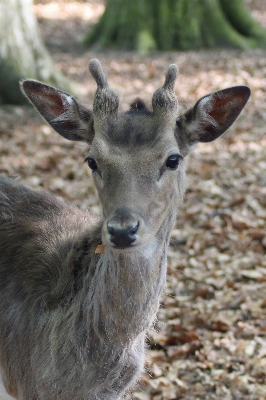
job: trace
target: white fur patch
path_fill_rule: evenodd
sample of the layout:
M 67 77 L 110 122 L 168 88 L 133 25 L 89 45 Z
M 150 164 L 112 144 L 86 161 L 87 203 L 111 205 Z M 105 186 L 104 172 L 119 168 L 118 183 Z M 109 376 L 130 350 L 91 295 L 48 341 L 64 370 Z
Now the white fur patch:
M 66 96 L 66 101 L 70 104 L 72 104 L 73 100 L 71 96 L 69 95 L 70 96 Z
M 144 244 L 142 249 L 141 250 L 142 254 L 148 259 L 150 260 L 156 251 L 156 250 L 158 247 L 157 239 L 155 238 L 151 239 L 153 240 L 148 241 L 150 242 Z

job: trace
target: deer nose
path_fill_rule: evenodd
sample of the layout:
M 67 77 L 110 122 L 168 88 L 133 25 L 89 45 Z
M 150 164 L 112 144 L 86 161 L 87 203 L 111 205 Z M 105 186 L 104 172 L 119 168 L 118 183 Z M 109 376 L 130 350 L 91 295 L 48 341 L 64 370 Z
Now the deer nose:
M 109 238 L 112 243 L 118 248 L 124 248 L 128 247 L 133 243 L 136 241 L 137 235 L 136 236 L 139 226 L 139 222 L 137 221 L 133 221 L 125 226 L 124 224 L 122 225 L 119 223 L 112 221 L 110 221 L 107 225 L 107 230 L 109 234 Z
M 139 229 L 140 224 L 140 220 L 139 215 L 133 212 L 127 207 L 121 207 L 116 210 L 109 218 L 106 225 L 108 237 L 108 240 L 118 248 L 125 248 L 131 246 L 137 239 L 137 233 Z

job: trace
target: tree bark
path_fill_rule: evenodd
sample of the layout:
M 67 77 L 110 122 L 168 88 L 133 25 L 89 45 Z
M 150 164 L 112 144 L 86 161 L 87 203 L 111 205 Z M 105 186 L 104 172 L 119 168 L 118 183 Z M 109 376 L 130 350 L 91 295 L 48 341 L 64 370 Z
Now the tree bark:
M 132 1 L 124 0 L 108 0 L 104 14 L 89 36 L 85 39 L 85 43 L 90 44 L 96 44 L 98 48 L 115 47 L 123 49 L 136 49 L 141 50 L 142 46 L 151 49 L 156 46 L 152 35 L 153 27 L 153 1 L 145 0 L 136 0 Z
M 266 31 L 251 17 L 242 0 L 158 0 L 154 1 L 148 0 L 108 0 L 105 12 L 100 20 L 85 39 L 85 44 L 101 48 L 113 48 L 143 51 L 156 50 L 182 50 L 221 47 L 229 47 L 243 49 L 255 47 L 266 47 Z
M 42 41 L 38 28 L 37 22 L 34 15 L 33 10 L 32 0 L 1 0 L 0 5 L 0 74 L 1 78 L 0 83 L 0 103 L 21 104 L 25 103 L 26 101 L 19 88 L 19 81 L 24 78 L 32 78 L 49 82 L 58 86 L 66 85 L 66 80 L 57 70 Z

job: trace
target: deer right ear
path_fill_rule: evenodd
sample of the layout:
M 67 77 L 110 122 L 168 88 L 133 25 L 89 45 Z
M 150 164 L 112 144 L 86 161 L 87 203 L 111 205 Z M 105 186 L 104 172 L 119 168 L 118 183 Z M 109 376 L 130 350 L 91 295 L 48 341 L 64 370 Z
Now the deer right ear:
M 213 93 L 202 98 L 177 121 L 178 130 L 177 135 L 181 145 L 185 143 L 188 147 L 198 142 L 210 142 L 214 140 L 224 133 L 232 124 L 241 112 L 249 98 L 251 92 L 249 88 L 245 86 L 237 86 Z
M 92 111 L 86 108 L 75 100 L 72 96 L 57 89 L 37 81 L 31 80 L 26 80 L 21 83 L 22 90 L 26 96 L 46 121 L 50 124 L 53 129 L 66 139 L 76 141 L 83 141 L 88 143 L 92 142 L 94 136 Z

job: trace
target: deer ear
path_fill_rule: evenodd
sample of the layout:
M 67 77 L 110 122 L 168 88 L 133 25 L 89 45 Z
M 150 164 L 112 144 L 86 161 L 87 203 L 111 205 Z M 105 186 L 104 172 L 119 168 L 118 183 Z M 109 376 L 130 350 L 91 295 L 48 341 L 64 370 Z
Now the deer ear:
M 206 96 L 202 98 L 177 121 L 177 126 L 181 131 L 182 140 L 190 143 L 186 144 L 192 145 L 198 142 L 210 142 L 214 140 L 224 133 L 233 123 L 240 113 L 248 100 L 251 92 L 249 88 L 245 86 L 237 86 L 223 90 L 222 90 Z
M 37 81 L 31 80 L 26 80 L 21 83 L 22 90 L 26 96 L 46 121 L 51 125 L 53 129 L 66 139 L 76 141 L 83 141 L 91 144 L 94 135 L 93 128 L 93 122 L 92 111 L 86 108 L 75 100 L 72 96 L 57 89 L 49 86 Z

